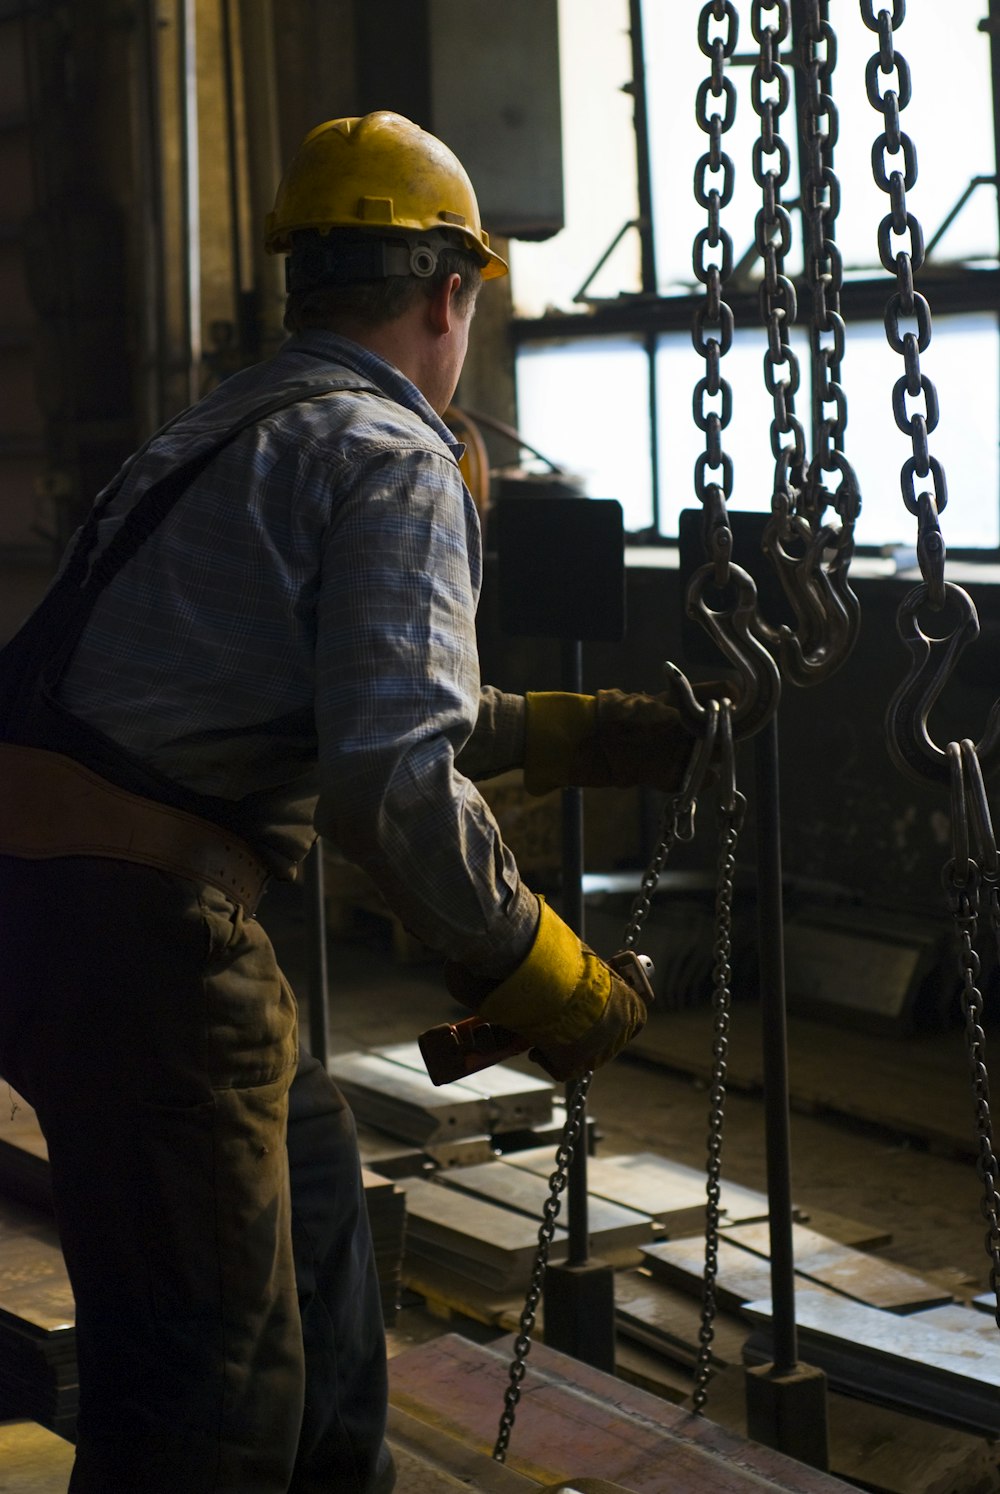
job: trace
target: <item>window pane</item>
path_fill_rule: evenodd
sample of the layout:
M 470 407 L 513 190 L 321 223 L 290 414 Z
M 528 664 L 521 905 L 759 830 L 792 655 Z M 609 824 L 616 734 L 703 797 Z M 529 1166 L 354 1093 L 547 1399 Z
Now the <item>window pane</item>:
M 524 438 L 552 460 L 583 480 L 585 493 L 591 497 L 617 499 L 622 503 L 626 531 L 648 528 L 652 521 L 652 506 L 647 358 L 641 342 L 616 338 L 530 346 L 519 351 L 517 362 L 519 429 Z
M 705 450 L 705 434 L 693 423 L 692 396 L 696 383 L 704 376 L 705 364 L 687 335 L 661 337 L 657 352 L 657 397 L 660 475 L 661 530 L 668 536 L 677 536 L 681 509 L 698 506 L 693 484 L 696 458 Z M 733 493 L 730 502 L 734 509 L 765 511 L 770 508 L 774 469 L 769 432 L 773 406 L 763 380 L 763 357 L 767 342 L 762 328 L 736 332 L 732 346 L 722 361 L 722 374 L 733 388 L 732 420 L 722 434 L 723 450 L 732 458 L 734 469 Z M 808 344 L 804 334 L 795 332 L 791 341 L 800 362 L 802 385 L 795 399 L 795 415 L 809 425 Z
M 1000 432 L 1000 354 L 996 319 L 988 314 L 935 319 L 932 344 L 921 359 L 922 369 L 934 382 L 941 403 L 940 425 L 929 437 L 930 454 L 942 463 L 948 480 L 949 502 L 940 523 L 948 547 L 996 547 L 1000 541 L 1000 464 L 997 457 Z M 915 546 L 917 521 L 903 507 L 899 476 L 902 464 L 912 453 L 910 439 L 897 429 L 891 407 L 892 387 L 903 372 L 902 359 L 889 348 L 881 324 L 848 327 L 848 349 L 842 372 L 850 409 L 846 448 L 859 476 L 863 505 L 856 532 L 859 544 L 876 545 L 897 542 Z
M 995 548 L 1000 542 L 1000 337 L 992 314 L 938 318 L 922 366 L 937 388 L 941 408 L 940 425 L 929 437 L 930 451 L 944 466 L 951 500 L 941 520 L 946 544 L 954 548 Z M 841 376 L 850 409 L 844 449 L 857 474 L 863 501 L 855 536 L 860 546 L 915 545 L 917 521 L 904 509 L 900 489 L 900 469 L 912 452 L 909 438 L 897 429 L 892 410 L 892 387 L 902 375 L 902 359 L 887 346 L 882 323 L 850 324 Z M 693 386 L 703 373 L 703 362 L 685 335 L 661 338 L 657 355 L 661 525 L 665 535 L 676 536 L 680 509 L 696 506 L 693 484 L 694 465 L 705 439 L 693 422 L 691 406 Z M 723 435 L 723 446 L 734 462 L 733 508 L 760 511 L 770 506 L 774 467 L 769 438 L 772 404 L 762 381 L 763 331 L 737 332 L 722 369 L 733 388 L 733 416 Z M 796 413 L 809 434 L 810 409 L 808 351 L 804 332 L 797 328 L 792 342 L 801 364 L 802 385 L 795 402 Z
M 698 205 L 693 193 L 694 173 L 700 157 L 708 151 L 709 137 L 696 123 L 696 91 L 710 74 L 711 64 L 698 45 L 697 28 L 701 6 L 694 4 L 681 8 L 647 1 L 643 7 L 643 18 L 657 271 L 661 293 L 670 294 L 699 285 L 692 268 L 693 236 L 707 226 L 707 209 Z M 733 65 L 731 60 L 726 71 L 737 92 L 735 121 L 723 137 L 723 148 L 734 164 L 734 196 L 722 212 L 722 226 L 732 237 L 735 266 L 753 249 L 755 216 L 761 205 L 761 192 L 752 174 L 752 147 L 760 132 L 760 122 L 750 99 L 752 65 Z M 791 174 L 782 196 L 789 201 L 797 194 L 797 147 L 792 99 L 779 119 L 791 157 Z M 740 28 L 737 57 L 757 51 L 745 18 Z M 796 245 L 786 262 L 786 271 L 797 274 L 802 262 L 798 225 L 795 221 Z M 709 175 L 704 180 L 705 189 L 721 188 L 722 180 Z M 760 261 L 754 258 L 751 273 L 759 273 Z M 786 46 L 782 57 L 787 69 L 790 57 Z M 709 37 L 723 33 L 713 25 Z M 710 99 L 706 109 L 714 113 L 714 102 Z
M 627 0 L 559 0 L 560 67 L 566 227 L 543 243 L 514 242 L 510 245 L 511 281 L 515 312 L 521 316 L 540 316 L 549 308 L 574 310 L 573 300 L 625 224 L 636 218 L 638 206 L 632 102 L 622 87 L 630 82 L 632 72 Z M 587 295 L 611 297 L 640 289 L 640 257 L 637 231 L 630 228 L 590 285 Z
M 994 174 L 996 167 L 993 131 L 988 36 L 977 28 L 987 11 L 985 0 L 949 0 L 945 16 L 937 5 L 909 5 L 903 25 L 894 34 L 894 45 L 910 66 L 913 96 L 900 116 L 901 129 L 911 137 L 916 150 L 919 178 L 907 195 L 907 207 L 918 216 L 928 243 L 975 176 Z M 836 148 L 836 168 L 843 185 L 843 201 L 836 231 L 847 269 L 878 267 L 877 226 L 889 210 L 888 197 L 873 181 L 871 158 L 873 142 L 882 129 L 882 114 L 868 102 L 865 84 L 866 61 L 878 50 L 877 36 L 863 25 L 858 5 L 851 5 L 838 23 L 838 62 L 833 89 L 840 119 L 840 138 Z M 998 234 L 996 188 L 980 186 L 933 253 L 935 260 L 996 259 Z M 886 154 L 883 162 L 889 171 L 899 162 Z M 891 87 L 896 74 L 885 79 Z

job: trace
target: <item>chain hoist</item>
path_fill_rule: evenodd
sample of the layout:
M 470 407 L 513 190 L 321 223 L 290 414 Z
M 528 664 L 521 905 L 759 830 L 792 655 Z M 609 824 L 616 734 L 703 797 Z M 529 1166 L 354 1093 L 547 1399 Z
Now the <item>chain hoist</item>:
M 884 128 L 872 144 L 873 176 L 891 204 L 878 229 L 878 251 L 883 268 L 896 276 L 897 287 L 886 304 L 884 322 L 888 345 L 903 358 L 904 373 L 894 384 L 891 403 L 898 428 L 910 438 L 912 454 L 902 465 L 900 479 L 903 504 L 918 521 L 917 556 L 923 582 L 902 599 L 896 625 L 912 656 L 911 670 L 892 698 L 885 718 L 889 753 L 897 767 L 918 782 L 944 782 L 950 785 L 953 854 L 942 876 L 958 946 L 962 988 L 961 1000 L 974 1101 L 978 1173 L 983 1186 L 982 1212 L 988 1226 L 985 1241 L 1000 1327 L 1000 1224 L 998 1220 L 998 1169 L 989 1103 L 979 957 L 976 951 L 982 880 L 990 887 L 991 922 L 1000 947 L 997 853 L 983 781 L 983 769 L 1000 751 L 1000 702 L 995 702 L 981 743 L 951 741 L 943 751 L 931 738 L 926 721 L 963 648 L 980 633 L 975 605 L 963 589 L 945 580 L 945 546 L 939 519 L 949 499 L 944 468 L 930 453 L 928 437 L 938 425 L 939 405 L 936 389 L 919 362 L 931 342 L 931 313 L 927 299 L 914 289 L 914 276 L 925 260 L 920 220 L 908 209 L 906 194 L 917 180 L 917 153 L 899 118 L 912 97 L 911 74 L 905 58 L 895 47 L 895 34 L 905 18 L 905 0 L 891 0 L 891 9 L 875 9 L 874 0 L 861 0 L 862 20 L 880 41 L 865 70 L 868 101 L 883 116 Z M 958 619 L 950 632 L 939 623 L 933 640 L 920 629 L 916 614 L 925 604 L 938 614 L 948 610 Z M 908 406 L 907 401 L 922 401 L 923 409 Z M 975 843 L 969 840 L 970 809 Z

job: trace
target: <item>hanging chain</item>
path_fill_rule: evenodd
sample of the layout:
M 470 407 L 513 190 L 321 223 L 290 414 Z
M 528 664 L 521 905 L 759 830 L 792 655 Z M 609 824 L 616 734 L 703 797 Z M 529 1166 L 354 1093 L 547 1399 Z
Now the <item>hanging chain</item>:
M 555 1157 L 556 1168 L 549 1180 L 550 1191 L 543 1207 L 543 1220 L 539 1230 L 538 1243 L 509 1372 L 509 1382 L 504 1395 L 504 1404 L 492 1457 L 502 1464 L 505 1460 L 520 1398 L 537 1310 L 542 1295 L 545 1273 L 563 1193 L 567 1185 L 569 1169 L 582 1133 L 587 1097 L 592 1074 L 588 1071 L 572 1089 L 562 1140 Z
M 696 202 L 707 210 L 708 224 L 694 236 L 693 266 L 696 277 L 706 288 L 706 295 L 693 316 L 692 338 L 695 349 L 705 361 L 705 375 L 696 384 L 693 396 L 693 419 L 707 440 L 695 466 L 695 492 L 705 512 L 705 549 L 715 563 L 717 585 L 725 585 L 733 542 L 726 515 L 726 504 L 732 493 L 734 464 L 722 445 L 722 434 L 732 416 L 732 388 L 721 372 L 721 360 L 733 344 L 734 312 L 722 297 L 722 284 L 733 272 L 733 246 L 731 237 L 721 224 L 721 210 L 731 202 L 735 183 L 735 165 L 723 148 L 723 136 L 735 123 L 736 88 L 725 72 L 725 62 L 735 51 L 738 35 L 738 17 L 731 0 L 711 0 L 702 7 L 698 28 L 699 48 L 711 61 L 711 72 L 697 90 L 695 112 L 697 124 L 709 137 L 709 150 L 700 157 L 693 176 Z M 720 481 L 709 481 L 708 471 L 721 473 Z
M 997 848 L 981 768 L 974 745 L 969 739 L 949 744 L 947 751 L 951 775 L 953 857 L 944 867 L 943 881 L 959 948 L 959 967 L 963 982 L 961 998 L 969 1069 L 972 1084 L 977 1141 L 977 1172 L 982 1185 L 981 1213 L 987 1225 L 984 1243 L 990 1263 L 990 1286 L 995 1298 L 995 1318 L 1000 1328 L 1000 1175 L 994 1145 L 983 1025 L 984 999 L 979 988 L 980 960 L 975 947 L 982 885 L 988 888 L 990 921 L 1000 956 L 1000 913 Z M 974 847 L 970 847 L 969 820 L 971 816 Z
M 974 946 L 978 929 L 980 870 L 970 849 L 968 817 L 971 806 L 979 856 L 987 869 L 992 923 L 1000 945 L 1000 906 L 996 901 L 997 856 L 982 777 L 982 763 L 994 757 L 998 741 L 996 706 L 979 747 L 968 740 L 950 742 L 944 754 L 929 740 L 926 715 L 946 682 L 966 638 L 979 634 L 975 605 L 963 590 L 945 581 L 945 547 L 939 520 L 949 498 L 943 465 L 929 454 L 928 436 L 938 425 L 939 407 L 936 389 L 919 364 L 931 341 L 930 303 L 914 289 L 913 275 L 925 262 L 921 223 L 907 207 L 906 193 L 917 180 L 916 150 L 899 117 L 910 101 L 913 85 L 907 61 L 895 48 L 894 35 L 905 18 L 905 0 L 891 0 L 891 9 L 875 9 L 875 0 L 860 0 L 864 24 L 879 36 L 879 50 L 867 61 L 866 82 L 869 103 L 883 115 L 884 129 L 873 142 L 872 165 L 875 182 L 890 198 L 890 210 L 878 226 L 878 250 L 883 268 L 896 275 L 897 287 L 885 306 L 885 332 L 890 347 L 904 358 L 904 374 L 893 387 L 892 404 L 897 427 L 911 439 L 912 455 L 903 463 L 900 481 L 904 505 L 918 520 L 917 554 L 923 581 L 899 606 L 900 631 L 914 645 L 914 666 L 891 700 L 885 721 L 891 754 L 897 765 L 918 779 L 950 777 L 954 854 L 944 870 L 944 885 L 955 928 L 963 986 L 961 999 L 974 1101 L 978 1152 L 977 1171 L 983 1186 L 982 1213 L 988 1225 L 985 1241 L 1000 1327 L 1000 1240 L 998 1166 L 993 1143 L 983 1025 L 983 998 L 978 986 L 980 962 Z M 931 640 L 916 629 L 915 612 L 925 601 L 938 612 L 950 601 L 965 615 L 949 638 Z M 948 646 L 943 665 L 934 670 L 930 645 L 943 642 Z M 923 399 L 923 411 L 907 409 L 907 400 Z M 886 159 L 900 158 L 891 170 Z M 916 480 L 928 486 L 916 493 Z
M 801 40 L 801 72 L 803 95 L 805 152 L 801 170 L 803 218 L 806 225 L 807 273 L 812 301 L 810 328 L 813 381 L 813 454 L 803 511 L 815 530 L 831 495 L 822 480 L 822 474 L 840 474 L 833 500 L 842 526 L 837 547 L 848 556 L 852 553 L 854 528 L 860 508 L 859 481 L 843 450 L 848 415 L 846 395 L 841 382 L 841 366 L 845 351 L 846 327 L 839 307 L 844 265 L 834 234 L 840 207 L 840 184 L 834 168 L 834 151 L 839 135 L 839 115 L 832 93 L 832 80 L 837 61 L 837 34 L 821 14 L 820 0 L 806 0 Z
M 733 745 L 729 707 L 726 702 L 721 718 L 723 749 L 722 773 L 725 785 L 719 811 L 719 846 L 717 870 L 713 980 L 713 1067 L 711 1083 L 707 1156 L 705 1258 L 698 1354 L 694 1373 L 693 1410 L 699 1414 L 704 1410 L 711 1371 L 711 1351 L 717 1307 L 716 1292 L 721 1194 L 721 1175 L 732 979 L 732 912 L 736 866 L 735 853 L 746 807 L 746 798 L 736 790 Z
M 765 267 L 760 294 L 761 315 L 767 330 L 767 348 L 764 358 L 764 381 L 772 398 L 771 447 L 776 464 L 773 507 L 786 518 L 796 507 L 794 492 L 804 481 L 806 452 L 804 431 L 794 412 L 794 399 L 800 385 L 800 365 L 790 343 L 790 329 L 797 315 L 795 287 L 784 273 L 784 259 L 792 244 L 792 218 L 781 204 L 781 191 L 790 175 L 790 152 L 777 123 L 789 104 L 791 89 L 788 74 L 779 59 L 779 47 L 789 34 L 789 0 L 755 0 L 751 7 L 751 28 L 760 50 L 751 78 L 751 103 L 760 120 L 760 135 L 753 145 L 753 178 L 762 191 L 764 201 L 755 218 L 755 245 Z M 772 11 L 777 13 L 773 21 L 767 19 Z
M 493 1459 L 501 1463 L 505 1461 L 520 1395 L 556 1223 L 576 1147 L 580 1141 L 592 1072 L 588 1072 L 572 1089 L 562 1139 L 555 1158 L 556 1166 L 549 1180 L 549 1193 L 543 1207 L 543 1218 L 508 1378 Z M 663 867 L 678 840 L 689 840 L 693 837 L 696 794 L 700 791 L 713 747 L 720 708 L 710 701 L 704 738 L 695 748 L 680 792 L 666 802 L 659 842 L 642 877 L 640 891 L 632 905 L 621 948 L 627 950 L 633 949 L 648 915 Z
M 764 264 L 759 303 L 768 341 L 762 369 L 773 407 L 770 437 L 775 466 L 770 520 L 762 541 L 797 617 L 796 628 L 778 627 L 759 617 L 758 631 L 780 654 L 783 673 L 800 687 L 819 683 L 838 669 L 853 650 L 861 609 L 846 580 L 860 500 L 856 477 L 842 450 L 848 405 L 839 378 L 846 338 L 838 303 L 843 269 L 832 235 L 839 206 L 839 184 L 832 168 L 838 121 L 829 83 L 837 60 L 834 32 L 820 20 L 819 0 L 807 0 L 801 50 L 802 94 L 806 145 L 802 166 L 802 207 L 807 246 L 806 263 L 812 295 L 811 344 L 814 356 L 814 459 L 808 460 L 805 434 L 793 408 L 801 377 L 799 361 L 790 340 L 797 313 L 795 288 L 783 269 L 792 241 L 792 219 L 780 199 L 790 174 L 790 153 L 779 124 L 792 98 L 790 73 L 781 60 L 781 48 L 792 30 L 790 0 L 753 0 L 751 25 L 759 50 L 751 81 L 752 104 L 761 124 L 753 149 L 753 176 L 763 196 L 755 221 L 755 246 Z M 821 525 L 823 511 L 833 497 L 842 520 L 839 528 Z M 830 473 L 837 478 L 835 497 L 823 479 Z
M 917 182 L 917 158 L 912 139 L 901 129 L 900 116 L 911 100 L 912 86 L 908 62 L 894 46 L 894 34 L 905 17 L 905 0 L 892 0 L 892 9 L 874 12 L 874 0 L 861 0 L 862 20 L 879 37 L 879 50 L 867 61 L 866 84 L 869 103 L 883 115 L 884 127 L 872 146 L 872 167 L 876 183 L 890 198 L 890 210 L 878 227 L 878 251 L 883 267 L 897 278 L 897 289 L 887 302 L 884 319 L 887 342 L 904 359 L 904 374 L 893 387 L 892 404 L 896 425 L 911 440 L 912 454 L 900 470 L 903 505 L 918 519 L 918 560 L 931 607 L 939 611 L 945 603 L 945 548 L 938 520 L 948 501 L 946 477 L 942 464 L 929 454 L 928 435 L 938 426 L 939 404 L 935 385 L 921 369 L 920 356 L 931 344 L 931 312 L 928 300 L 914 289 L 913 276 L 924 263 L 924 237 L 918 218 L 908 210 L 906 193 Z M 931 477 L 934 488 L 915 493 L 915 478 L 924 484 Z M 907 401 L 923 398 L 924 410 L 907 409 Z M 885 158 L 901 158 L 890 170 Z M 914 324 L 907 331 L 902 328 L 905 321 Z M 895 248 L 892 239 L 905 241 Z

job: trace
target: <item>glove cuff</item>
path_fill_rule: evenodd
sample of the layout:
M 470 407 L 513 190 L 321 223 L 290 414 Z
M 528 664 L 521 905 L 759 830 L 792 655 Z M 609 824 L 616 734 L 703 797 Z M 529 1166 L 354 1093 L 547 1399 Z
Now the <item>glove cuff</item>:
M 587 782 L 593 785 L 593 774 L 600 766 L 598 759 L 588 765 L 591 776 L 581 775 L 583 759 L 593 756 L 597 725 L 597 700 L 596 696 L 557 692 L 532 692 L 525 696 L 524 782 L 527 793 L 541 795 L 554 789 Z
M 567 1044 L 577 1041 L 598 1021 L 610 998 L 613 974 L 600 958 L 582 944 L 577 935 L 540 898 L 541 914 L 535 940 L 527 956 L 512 974 L 490 993 L 479 1008 L 479 1015 L 498 1025 L 508 1027 L 534 1044 Z

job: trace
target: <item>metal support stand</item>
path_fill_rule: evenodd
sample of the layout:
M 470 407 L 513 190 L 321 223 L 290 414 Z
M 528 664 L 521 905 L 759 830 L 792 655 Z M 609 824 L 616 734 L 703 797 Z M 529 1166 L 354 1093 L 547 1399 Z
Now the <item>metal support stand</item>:
M 303 875 L 308 963 L 309 1052 L 326 1067 L 329 1057 L 328 973 L 322 841 L 317 838 L 304 863 Z
M 829 1468 L 826 1377 L 822 1371 L 798 1363 L 794 1282 L 787 1043 L 785 996 L 777 717 L 773 717 L 754 739 L 757 834 L 758 940 L 763 1042 L 763 1063 L 772 1296 L 773 1363 L 745 1371 L 748 1436 L 820 1469 Z
M 568 1253 L 566 1263 L 547 1266 L 544 1286 L 545 1344 L 612 1374 L 615 1366 L 614 1303 L 613 1269 L 589 1256 L 586 1118 L 569 1168 L 567 1188 L 568 1228 Z M 582 939 L 585 931 L 583 888 L 584 855 L 583 834 L 583 794 L 580 788 L 567 788 L 562 792 L 562 913 L 565 921 Z M 562 641 L 562 688 L 573 693 L 582 693 L 582 643 L 578 640 Z M 571 1108 L 574 1086 L 569 1085 L 566 1094 L 567 1114 Z

